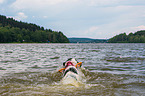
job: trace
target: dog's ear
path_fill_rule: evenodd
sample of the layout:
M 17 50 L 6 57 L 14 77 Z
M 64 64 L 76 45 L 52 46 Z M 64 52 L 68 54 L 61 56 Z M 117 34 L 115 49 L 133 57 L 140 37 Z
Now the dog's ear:
M 79 63 L 78 60 L 75 59 L 77 63 Z M 80 68 L 82 65 L 83 64 L 80 64 Z
M 77 63 L 79 63 L 77 59 L 75 58 L 74 58 Z
M 67 62 L 63 62 L 63 66 L 65 66 L 65 63 Z
M 78 60 L 74 59 L 78 62 L 76 63 L 79 63 Z

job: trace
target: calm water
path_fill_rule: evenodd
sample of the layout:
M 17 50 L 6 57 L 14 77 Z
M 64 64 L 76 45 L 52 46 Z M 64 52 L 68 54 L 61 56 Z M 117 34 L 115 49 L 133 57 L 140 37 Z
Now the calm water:
M 5 96 L 64 96 L 82 96 L 80 95 L 87 96 L 87 95 L 92 96 L 145 96 L 145 44 L 0 44 L 0 95 Z M 85 76 L 84 85 L 76 88 L 76 87 L 70 85 L 66 86 L 59 84 L 62 78 L 62 74 L 57 72 L 58 69 L 62 67 L 62 63 L 71 57 L 75 57 L 78 61 L 83 62 L 82 71 Z

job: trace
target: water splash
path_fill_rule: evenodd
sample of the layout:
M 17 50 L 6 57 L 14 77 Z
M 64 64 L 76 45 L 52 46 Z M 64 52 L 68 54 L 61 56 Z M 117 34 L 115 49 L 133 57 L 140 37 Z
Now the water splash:
M 1 44 L 0 49 L 1 49 L 0 54 L 0 59 L 1 57 L 0 64 L 1 64 L 0 69 L 1 74 L 0 75 L 0 95 L 9 96 L 38 96 L 36 95 L 43 96 L 68 96 L 66 95 L 73 96 L 79 96 L 83 95 L 84 96 L 88 95 L 95 96 L 136 96 L 144 96 L 145 92 L 145 73 L 144 69 L 145 59 L 145 44 L 88 44 L 73 44 Z M 81 70 L 85 78 L 82 79 L 83 85 L 79 85 L 79 87 L 75 87 L 74 85 L 64 85 L 60 83 L 63 77 L 62 73 L 54 72 L 55 70 L 62 65 L 63 61 L 65 61 L 70 56 L 75 58 L 79 61 L 84 61 L 82 65 L 90 71 L 82 69 Z
M 67 85 L 65 86 L 70 85 L 72 85 L 76 87 L 85 86 L 85 80 L 86 82 L 85 77 L 80 68 L 78 70 L 78 74 L 72 73 L 73 72 L 68 72 L 65 76 L 65 78 L 64 76 L 60 82 L 62 85 Z

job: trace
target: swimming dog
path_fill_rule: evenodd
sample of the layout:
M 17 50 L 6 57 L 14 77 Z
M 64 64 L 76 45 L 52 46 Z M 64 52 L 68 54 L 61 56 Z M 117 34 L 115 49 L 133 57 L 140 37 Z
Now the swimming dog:
M 73 85 L 77 87 L 78 87 L 78 83 L 80 80 L 80 75 L 79 77 L 80 73 L 79 69 L 82 65 L 82 62 L 78 62 L 77 60 L 73 58 L 69 58 L 66 62 L 63 63 L 63 68 L 60 69 L 59 72 L 63 72 L 63 75 L 62 82 L 64 85 L 69 84 Z

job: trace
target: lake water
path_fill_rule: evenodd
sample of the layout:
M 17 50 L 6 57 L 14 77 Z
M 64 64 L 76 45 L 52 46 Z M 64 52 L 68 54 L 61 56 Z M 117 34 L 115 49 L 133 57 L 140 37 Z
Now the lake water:
M 119 96 L 145 96 L 145 44 L 107 44 L 102 44 L 0 44 L 0 95 L 3 96 L 61 96 Z M 76 58 L 79 62 L 83 62 L 82 71 L 85 77 L 85 81 L 83 86 L 77 87 L 69 85 L 68 86 L 59 84 L 62 78 L 62 73 L 56 72 L 62 67 L 62 63 L 71 57 Z

